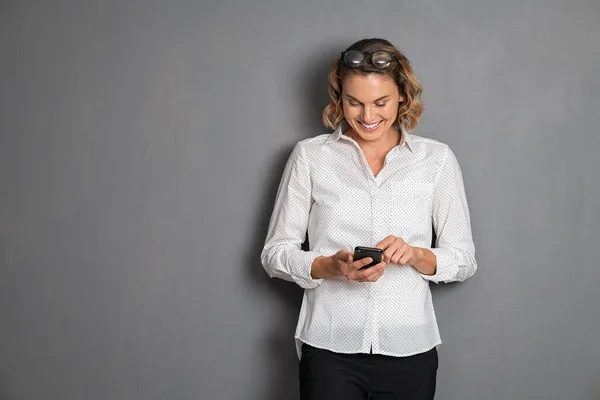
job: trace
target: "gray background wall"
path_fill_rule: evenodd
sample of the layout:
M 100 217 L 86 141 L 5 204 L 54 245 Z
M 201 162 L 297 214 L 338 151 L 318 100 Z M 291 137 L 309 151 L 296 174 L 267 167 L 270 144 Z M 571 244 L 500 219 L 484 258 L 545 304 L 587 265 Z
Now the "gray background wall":
M 268 279 L 260 265 L 259 256 L 282 168 L 295 141 L 324 132 L 319 113 L 327 101 L 326 73 L 334 57 L 354 40 L 371 36 L 388 37 L 407 54 L 425 88 L 424 99 L 427 110 L 416 133 L 449 143 L 457 155 L 464 173 L 480 269 L 469 282 L 433 287 L 442 337 L 438 397 L 442 399 L 600 399 L 600 271 L 598 259 L 600 116 L 600 2 L 596 0 L 505 1 L 447 0 L 397 1 L 163 1 L 1 1 L 0 9 L 0 399 L 297 399 L 297 370 L 292 338 L 302 292 L 290 283 Z

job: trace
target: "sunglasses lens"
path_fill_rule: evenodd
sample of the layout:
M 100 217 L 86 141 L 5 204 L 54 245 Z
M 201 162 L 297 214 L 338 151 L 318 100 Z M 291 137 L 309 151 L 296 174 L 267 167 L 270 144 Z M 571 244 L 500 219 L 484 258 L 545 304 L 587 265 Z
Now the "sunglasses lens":
M 377 68 L 386 68 L 390 64 L 393 59 L 392 55 L 390 53 L 382 51 L 377 52 L 373 53 L 372 58 L 372 64 Z
M 351 50 L 351 51 L 346 52 L 344 56 L 344 61 L 346 65 L 352 68 L 356 68 L 360 66 L 362 63 L 364 59 L 364 55 L 360 52 L 355 50 Z

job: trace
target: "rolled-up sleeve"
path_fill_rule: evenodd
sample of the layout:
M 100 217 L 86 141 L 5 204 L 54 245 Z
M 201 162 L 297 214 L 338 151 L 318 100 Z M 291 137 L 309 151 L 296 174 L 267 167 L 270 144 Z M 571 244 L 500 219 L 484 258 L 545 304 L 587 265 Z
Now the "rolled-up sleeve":
M 266 240 L 261 256 L 261 260 L 263 267 L 269 276 L 279 278 L 296 283 L 304 289 L 314 288 L 320 285 L 323 279 L 312 279 L 311 274 L 311 267 L 314 259 L 321 255 L 317 252 L 301 250 L 301 246 L 306 236 L 310 211 L 312 203 L 310 171 L 301 142 L 296 145 L 287 162 L 278 190 L 272 215 L 270 221 Z
M 442 282 L 464 281 L 473 275 L 477 268 L 468 207 L 461 170 L 455 155 L 450 148 L 446 146 L 446 152 L 443 160 L 434 191 L 432 213 L 433 211 L 433 225 L 436 235 L 435 247 L 430 249 L 435 254 L 437 261 L 436 271 L 434 275 L 421 274 L 424 279 L 437 283 Z

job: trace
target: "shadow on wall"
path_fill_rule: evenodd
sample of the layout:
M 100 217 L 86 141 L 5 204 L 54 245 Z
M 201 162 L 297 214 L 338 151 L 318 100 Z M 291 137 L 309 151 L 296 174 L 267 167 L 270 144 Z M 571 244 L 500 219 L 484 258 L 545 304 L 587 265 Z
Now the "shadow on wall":
M 252 260 L 249 271 L 250 277 L 258 290 L 270 292 L 272 301 L 282 304 L 283 313 L 272 315 L 270 327 L 264 327 L 265 336 L 259 344 L 262 349 L 258 353 L 265 357 L 260 363 L 269 366 L 266 368 L 268 380 L 257 387 L 265 387 L 265 394 L 256 394 L 256 399 L 262 398 L 267 400 L 284 399 L 294 399 L 298 392 L 297 373 L 297 357 L 295 351 L 293 338 L 302 296 L 302 289 L 295 284 L 278 279 L 270 279 L 261 266 L 260 255 L 266 235 L 275 197 L 283 169 L 292 149 L 291 147 L 281 151 L 277 158 L 270 163 L 272 167 L 264 185 L 263 196 L 260 202 L 261 206 L 257 218 L 249 249 L 248 259 Z
M 272 301 L 283 305 L 281 315 L 272 315 L 272 326 L 264 329 L 266 333 L 261 353 L 266 358 L 260 362 L 267 366 L 268 381 L 261 386 L 266 388 L 264 394 L 257 394 L 255 399 L 277 400 L 299 398 L 298 371 L 298 361 L 293 340 L 302 298 L 303 290 L 295 284 L 278 279 L 270 279 L 264 271 L 260 262 L 260 253 L 264 244 L 276 194 L 283 170 L 295 143 L 279 151 L 274 160 L 268 163 L 271 166 L 263 184 L 263 196 L 260 200 L 261 208 L 257 213 L 254 230 L 247 254 L 252 261 L 248 272 L 252 281 L 256 283 L 257 290 L 263 289 L 271 293 Z M 321 112 L 328 102 L 327 83 L 327 76 L 335 54 L 340 50 L 331 46 L 330 50 L 311 55 L 299 75 L 290 77 L 290 82 L 296 82 L 297 86 L 293 89 L 299 94 L 298 98 L 301 103 L 296 105 L 296 109 L 304 110 L 297 116 L 301 119 L 297 125 L 301 127 L 302 137 L 290 138 L 292 142 L 326 132 L 321 120 Z M 302 248 L 307 249 L 307 241 Z
M 299 121 L 296 125 L 301 127 L 303 137 L 299 138 L 312 137 L 330 131 L 323 125 L 322 118 L 322 111 L 329 101 L 329 95 L 327 90 L 328 80 L 328 75 L 334 60 L 339 53 L 340 47 L 332 48 L 325 52 L 320 52 L 307 58 L 305 67 L 306 69 L 300 72 L 299 76 L 293 77 L 296 84 L 295 91 L 302 94 L 299 100 L 303 102 L 299 105 L 304 112 L 298 114 Z

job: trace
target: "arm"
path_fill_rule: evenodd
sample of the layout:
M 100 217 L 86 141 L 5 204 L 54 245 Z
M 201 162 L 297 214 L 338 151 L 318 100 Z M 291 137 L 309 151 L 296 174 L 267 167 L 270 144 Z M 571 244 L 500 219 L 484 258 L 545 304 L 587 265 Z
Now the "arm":
M 409 245 L 401 238 L 391 235 L 389 235 L 375 246 L 384 250 L 384 263 L 413 266 L 417 271 L 423 275 L 435 275 L 437 268 L 437 264 L 436 255 L 430 250 L 426 248 L 414 247 Z
M 413 267 L 423 275 L 434 275 L 437 270 L 437 260 L 435 254 L 430 250 L 426 248 L 413 247 L 415 254 L 415 259 L 413 263 L 412 262 Z
M 461 171 L 457 160 L 451 149 L 447 148 L 445 157 L 440 170 L 434 190 L 433 207 L 433 226 L 437 236 L 436 247 L 429 249 L 416 249 L 420 256 L 415 267 L 424 279 L 437 283 L 442 282 L 463 281 L 472 276 L 477 268 L 474 245 L 472 237 L 469 211 Z M 431 268 L 433 261 L 435 266 Z
M 305 238 L 312 201 L 311 191 L 312 192 L 310 172 L 303 149 L 300 143 L 295 146 L 286 165 L 278 190 L 273 211 L 269 225 L 267 236 L 261 256 L 262 265 L 268 275 L 297 283 L 301 287 L 306 289 L 318 287 L 323 279 L 314 279 L 311 275 L 311 267 L 315 259 L 322 255 L 315 252 L 302 250 L 301 245 Z

